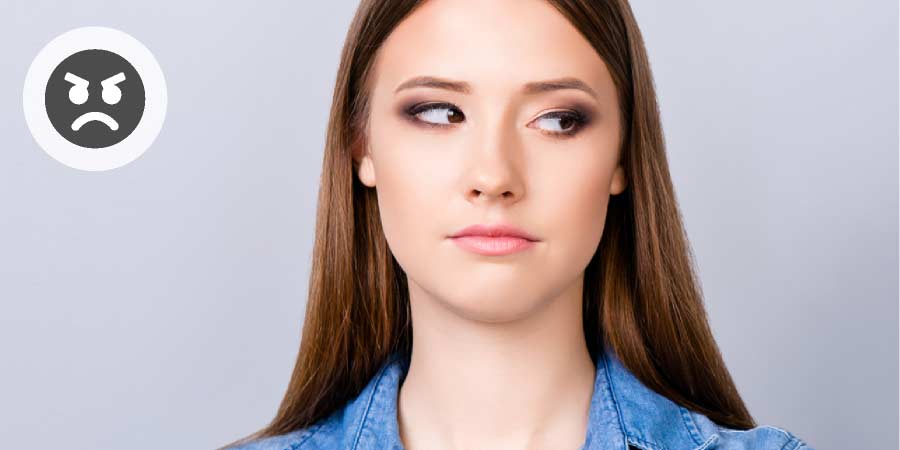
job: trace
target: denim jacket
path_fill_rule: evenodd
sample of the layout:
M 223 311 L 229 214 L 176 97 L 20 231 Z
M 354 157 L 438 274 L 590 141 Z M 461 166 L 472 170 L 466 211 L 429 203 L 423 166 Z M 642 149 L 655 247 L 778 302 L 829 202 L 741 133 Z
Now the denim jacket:
M 764 424 L 748 430 L 736 430 L 720 426 L 701 414 L 682 407 L 645 386 L 624 367 L 610 351 L 600 353 L 597 361 L 594 388 L 590 404 L 588 427 L 582 450 L 813 450 L 811 446 L 784 429 Z M 246 443 L 236 448 L 242 450 L 404 450 L 398 430 L 397 407 L 399 388 L 409 367 L 409 359 L 395 352 L 382 366 L 359 394 L 329 416 L 308 427 L 290 433 Z

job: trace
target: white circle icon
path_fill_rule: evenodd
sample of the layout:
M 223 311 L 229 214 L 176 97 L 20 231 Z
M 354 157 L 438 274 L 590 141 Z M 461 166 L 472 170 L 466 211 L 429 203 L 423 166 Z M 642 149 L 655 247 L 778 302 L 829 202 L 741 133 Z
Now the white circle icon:
M 37 144 L 52 158 L 72 168 L 89 171 L 102 171 L 118 168 L 140 157 L 157 137 L 164 121 L 167 105 L 167 88 L 161 68 L 152 53 L 141 42 L 121 31 L 104 27 L 84 27 L 71 30 L 53 39 L 36 56 L 26 74 L 23 93 L 23 108 L 28 127 Z

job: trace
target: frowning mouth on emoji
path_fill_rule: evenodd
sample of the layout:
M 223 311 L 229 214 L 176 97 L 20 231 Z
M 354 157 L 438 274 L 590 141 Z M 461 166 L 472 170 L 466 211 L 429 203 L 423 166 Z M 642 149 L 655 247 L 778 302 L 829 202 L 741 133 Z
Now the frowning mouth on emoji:
M 118 123 L 110 116 L 101 112 L 88 112 L 78 117 L 72 124 L 72 130 L 77 131 L 85 124 L 92 121 L 98 121 L 103 123 L 109 127 L 110 129 L 114 131 L 118 129 Z

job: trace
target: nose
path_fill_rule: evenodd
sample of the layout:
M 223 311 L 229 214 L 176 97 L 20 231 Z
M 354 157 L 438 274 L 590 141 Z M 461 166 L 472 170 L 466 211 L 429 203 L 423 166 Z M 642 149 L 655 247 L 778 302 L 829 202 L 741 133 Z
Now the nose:
M 468 199 L 472 202 L 490 202 L 513 203 L 518 201 L 524 193 L 524 182 L 522 178 L 524 163 L 522 150 L 513 124 L 499 123 L 493 126 L 484 126 L 477 132 L 470 148 L 465 180 Z

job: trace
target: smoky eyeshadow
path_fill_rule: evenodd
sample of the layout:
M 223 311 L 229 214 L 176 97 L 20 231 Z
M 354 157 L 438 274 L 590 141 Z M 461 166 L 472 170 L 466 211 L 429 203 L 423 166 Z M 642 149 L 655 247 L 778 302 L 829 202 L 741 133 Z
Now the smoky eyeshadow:
M 395 113 L 403 119 L 416 125 L 429 125 L 415 118 L 416 115 L 430 109 L 452 109 L 460 111 L 465 117 L 465 112 L 452 103 L 444 101 L 432 100 L 416 99 L 398 103 L 395 109 Z M 592 123 L 597 117 L 596 109 L 583 101 L 571 101 L 562 102 L 557 106 L 551 107 L 549 111 L 537 116 L 535 120 L 541 117 L 552 116 L 558 117 L 568 115 L 575 118 L 579 121 L 581 129 Z M 449 124 L 435 125 L 438 126 L 449 126 Z

